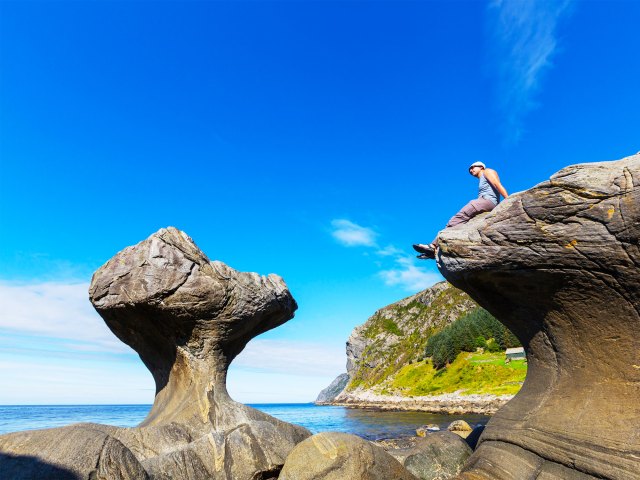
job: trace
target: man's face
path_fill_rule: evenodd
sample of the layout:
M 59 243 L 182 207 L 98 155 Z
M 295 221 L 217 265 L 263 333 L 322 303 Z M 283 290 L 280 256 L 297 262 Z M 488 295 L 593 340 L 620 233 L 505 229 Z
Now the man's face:
M 478 177 L 481 171 L 482 171 L 482 167 L 478 166 L 474 166 L 469 169 L 469 173 L 475 177 Z

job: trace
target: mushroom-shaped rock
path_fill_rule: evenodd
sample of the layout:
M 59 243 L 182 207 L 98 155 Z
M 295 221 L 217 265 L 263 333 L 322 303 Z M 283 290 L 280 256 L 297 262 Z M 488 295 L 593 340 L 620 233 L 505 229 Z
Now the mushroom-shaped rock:
M 232 400 L 226 391 L 226 374 L 230 363 L 252 338 L 291 319 L 297 306 L 283 280 L 276 275 L 263 276 L 236 271 L 220 262 L 211 262 L 185 233 L 173 228 L 162 229 L 145 240 L 120 252 L 94 274 L 89 291 L 93 305 L 117 337 L 137 351 L 156 381 L 156 397 L 150 413 L 138 428 L 123 428 L 94 424 L 82 424 L 83 431 L 90 431 L 97 438 L 114 439 L 152 479 L 193 480 L 212 478 L 219 480 L 256 480 L 276 477 L 288 454 L 295 445 L 311 435 L 307 429 L 284 422 Z M 37 431 L 22 437 L 20 455 L 37 453 L 43 440 L 49 442 L 56 467 L 75 469 L 76 460 L 57 447 L 67 430 L 53 429 L 44 434 Z M 0 454 L 0 471 L 15 460 Z M 5 449 L 7 436 L 0 436 L 0 453 L 14 451 Z M 27 475 L 12 478 L 32 478 Z
M 586 164 L 567 167 L 534 188 L 511 196 L 489 214 L 477 217 L 465 225 L 444 230 L 439 236 L 438 264 L 442 273 L 452 284 L 466 292 L 516 334 L 526 349 L 529 366 L 527 378 L 519 394 L 491 418 L 481 438 L 479 447 L 469 461 L 465 478 L 579 478 L 640 479 L 640 400 L 640 154 L 617 161 Z
M 151 412 L 142 426 L 177 422 L 194 426 L 211 423 L 218 428 L 237 426 L 238 422 L 233 410 L 216 408 L 217 403 L 229 401 L 226 389 L 226 375 L 229 364 L 242 350 L 250 339 L 289 320 L 297 307 L 283 280 L 275 275 L 263 277 L 253 273 L 238 272 L 218 261 L 211 262 L 185 233 L 172 227 L 159 231 L 139 244 L 121 251 L 94 274 L 89 291 L 91 302 L 117 337 L 138 352 L 142 360 L 152 373 L 156 383 L 156 398 Z
M 278 479 L 283 480 L 416 480 L 418 479 L 407 470 L 393 457 L 386 452 L 383 448 L 354 435 L 338 432 L 324 432 L 315 435 L 298 444 L 289 455 Z

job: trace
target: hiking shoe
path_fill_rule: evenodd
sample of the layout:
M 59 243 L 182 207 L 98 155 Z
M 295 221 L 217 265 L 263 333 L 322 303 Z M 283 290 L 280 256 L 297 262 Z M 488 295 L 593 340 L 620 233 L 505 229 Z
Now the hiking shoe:
M 417 255 L 417 258 L 420 259 L 435 259 L 435 251 L 433 251 L 429 253 L 424 253 Z
M 435 246 L 431 244 L 427 245 L 423 244 L 413 244 L 413 249 L 418 252 L 420 253 L 427 254 L 434 254 L 435 250 Z

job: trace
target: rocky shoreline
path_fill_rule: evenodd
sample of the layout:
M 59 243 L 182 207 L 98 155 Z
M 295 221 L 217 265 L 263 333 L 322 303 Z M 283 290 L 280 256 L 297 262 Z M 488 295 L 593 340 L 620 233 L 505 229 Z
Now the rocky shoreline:
M 480 414 L 491 415 L 513 398 L 513 395 L 505 395 L 501 396 L 485 394 L 479 394 L 463 395 L 457 392 L 430 396 L 422 396 L 408 397 L 397 395 L 383 395 L 364 390 L 357 390 L 347 393 L 343 393 L 331 402 L 315 402 L 319 405 L 327 405 L 393 411 L 415 411 L 444 414 Z

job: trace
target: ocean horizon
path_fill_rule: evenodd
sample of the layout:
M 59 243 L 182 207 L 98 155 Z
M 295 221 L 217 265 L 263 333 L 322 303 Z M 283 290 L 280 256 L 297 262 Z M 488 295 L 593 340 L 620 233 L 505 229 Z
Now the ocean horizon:
M 473 426 L 486 423 L 490 417 L 476 414 L 460 415 L 434 414 L 424 412 L 392 411 L 320 405 L 309 403 L 256 403 L 248 405 L 283 421 L 303 426 L 315 434 L 324 431 L 337 431 L 354 434 L 370 440 L 414 436 L 417 428 L 426 424 L 435 424 L 444 430 L 453 420 L 463 419 Z M 62 427 L 70 424 L 88 422 L 124 427 L 135 427 L 144 420 L 151 408 L 152 404 L 86 404 L 70 405 L 55 404 L 51 405 L 0 405 L 0 434 L 19 431 Z

